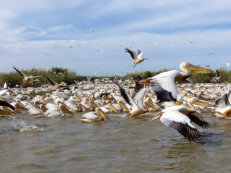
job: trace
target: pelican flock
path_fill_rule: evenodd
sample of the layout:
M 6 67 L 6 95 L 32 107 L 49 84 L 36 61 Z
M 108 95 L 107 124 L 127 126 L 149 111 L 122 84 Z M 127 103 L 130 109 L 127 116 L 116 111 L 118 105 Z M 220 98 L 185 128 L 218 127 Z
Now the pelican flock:
M 199 141 L 202 135 L 199 128 L 209 128 L 209 122 L 205 121 L 202 116 L 205 112 L 213 117 L 231 119 L 231 95 L 230 84 L 216 83 L 219 78 L 219 74 L 217 71 L 217 77 L 210 83 L 177 83 L 186 80 L 194 73 L 213 73 L 211 69 L 191 64 L 187 62 L 181 62 L 179 70 L 170 70 L 146 79 L 132 80 L 134 79 L 120 80 L 113 81 L 108 78 L 104 78 L 100 80 L 89 80 L 80 82 L 72 81 L 76 83 L 70 86 L 63 82 L 59 84 L 45 76 L 51 84 L 42 85 L 38 87 L 32 87 L 38 83 L 41 76 L 28 76 L 21 72 L 17 68 L 13 67 L 23 78 L 20 88 L 9 88 L 6 81 L 0 92 L 0 116 L 5 118 L 20 114 L 50 118 L 68 116 L 78 116 L 81 122 L 109 122 L 113 116 L 118 115 L 121 117 L 134 118 L 141 116 L 149 116 L 154 117 L 149 120 L 155 120 L 159 119 L 166 126 L 175 130 L 186 139 L 190 141 Z M 126 52 L 128 52 L 134 60 L 134 67 L 146 59 L 142 57 L 143 52 L 138 50 L 137 54 L 126 47 Z M 46 94 L 32 96 L 32 93 L 42 93 Z

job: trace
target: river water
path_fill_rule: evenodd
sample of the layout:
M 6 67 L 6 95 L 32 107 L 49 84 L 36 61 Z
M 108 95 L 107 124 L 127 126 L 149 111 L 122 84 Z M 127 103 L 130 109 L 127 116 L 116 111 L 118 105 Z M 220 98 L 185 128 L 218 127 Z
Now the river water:
M 150 121 L 154 113 L 148 113 L 133 119 L 128 118 L 124 115 L 110 115 L 110 120 L 94 123 L 84 123 L 80 121 L 79 115 L 75 115 L 71 117 L 47 118 L 32 116 L 16 115 L 15 118 L 0 119 L 0 169 L 2 173 L 40 173 L 47 172 L 100 173 L 104 172 L 111 173 L 130 173 L 168 172 L 172 173 L 187 172 L 201 172 L 205 173 L 218 172 L 231 172 L 231 121 L 219 119 L 204 114 L 203 117 L 210 123 L 211 127 L 205 130 L 200 129 L 204 135 L 200 141 L 196 142 L 189 142 L 173 130 L 163 125 L 159 120 L 155 121 Z

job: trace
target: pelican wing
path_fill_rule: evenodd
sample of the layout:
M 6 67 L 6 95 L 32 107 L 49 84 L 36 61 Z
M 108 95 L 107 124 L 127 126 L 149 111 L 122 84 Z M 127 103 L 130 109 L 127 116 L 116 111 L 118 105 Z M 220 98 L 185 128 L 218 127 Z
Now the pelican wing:
M 162 88 L 160 84 L 157 82 L 153 84 L 150 85 L 152 86 L 152 90 L 156 93 L 157 99 L 158 101 L 159 99 L 159 102 L 171 101 L 175 101 L 177 99 L 173 97 L 172 93 Z
M 133 93 L 132 98 L 134 98 L 137 93 L 142 89 L 144 85 L 139 83 L 139 81 L 135 81 L 134 95 Z
M 57 83 L 49 78 L 50 77 L 46 76 L 47 80 L 52 84 L 50 85 L 57 85 Z
M 138 91 L 134 98 L 134 101 L 138 107 L 138 108 L 143 109 L 144 109 L 144 97 L 147 92 L 147 88 L 143 87 L 140 91 L 139 89 L 139 93 Z
M 143 54 L 143 52 L 139 50 L 137 50 L 137 57 L 140 57 L 141 58 Z
M 129 100 L 130 95 L 129 97 L 128 95 L 123 87 L 120 86 L 119 83 L 115 82 L 116 84 L 119 88 L 120 92 L 122 96 L 125 100 L 127 103 L 131 105 L 130 98 Z
M 160 119 L 161 122 L 168 127 L 170 127 L 176 130 L 183 136 L 190 141 L 194 141 L 200 138 L 200 133 L 191 123 L 189 118 L 183 114 L 177 111 L 168 111 L 164 113 L 163 114 Z
M 137 58 L 137 56 L 135 52 L 130 50 L 131 49 L 126 48 L 125 51 L 130 54 L 133 59 L 136 60 Z
M 157 95 L 158 100 L 160 100 L 160 102 L 167 101 L 175 101 L 176 99 L 177 94 L 177 90 L 175 82 L 175 77 L 180 74 L 179 73 L 177 70 L 170 70 L 172 71 L 164 72 L 158 75 L 153 77 L 153 79 L 150 84 L 152 87 L 152 89 Z
M 201 119 L 195 115 L 194 114 L 191 114 L 187 115 L 192 122 L 203 128 L 209 128 L 209 123 L 208 122 Z
M 26 75 L 20 71 L 15 67 L 13 65 L 13 67 L 21 76 L 26 77 L 28 76 Z
M 215 100 L 215 103 L 217 106 L 224 107 L 228 105 L 228 95 L 226 92 L 225 94 L 219 97 Z

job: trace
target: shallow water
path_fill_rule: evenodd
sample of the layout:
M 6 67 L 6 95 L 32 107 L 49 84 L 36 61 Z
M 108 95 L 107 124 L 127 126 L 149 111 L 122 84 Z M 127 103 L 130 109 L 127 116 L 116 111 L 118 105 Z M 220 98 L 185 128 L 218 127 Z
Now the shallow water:
M 220 172 L 231 172 L 231 166 L 230 162 L 231 154 L 231 121 L 213 118 L 209 115 L 203 115 L 204 119 L 210 122 L 211 127 L 205 130 L 199 129 L 204 132 L 204 137 L 197 143 L 189 142 L 177 133 L 166 127 L 159 121 L 150 121 L 152 114 L 147 114 L 134 119 L 112 115 L 109 121 L 94 123 L 84 123 L 79 120 L 79 116 L 54 118 L 40 118 L 32 116 L 26 116 L 20 115 L 15 118 L 3 119 L 0 120 L 0 166 L 1 172 L 19 173 L 64 172 L 91 172 L 104 172 L 111 173 L 130 172 L 134 173 L 139 172 L 204 172 Z

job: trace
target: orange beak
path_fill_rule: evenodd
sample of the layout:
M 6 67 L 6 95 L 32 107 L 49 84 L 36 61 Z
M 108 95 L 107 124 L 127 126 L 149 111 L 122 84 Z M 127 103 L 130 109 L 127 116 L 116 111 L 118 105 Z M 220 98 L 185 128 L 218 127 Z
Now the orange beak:
M 139 83 L 145 85 L 145 84 L 149 84 L 152 79 L 153 78 L 147 78 L 147 79 L 139 81 Z

